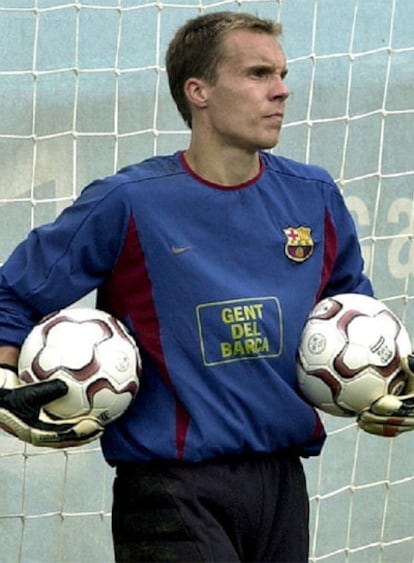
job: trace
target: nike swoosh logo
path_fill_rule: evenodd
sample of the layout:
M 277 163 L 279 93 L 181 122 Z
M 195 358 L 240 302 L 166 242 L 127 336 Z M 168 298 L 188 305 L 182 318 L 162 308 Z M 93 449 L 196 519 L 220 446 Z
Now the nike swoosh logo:
M 171 249 L 172 254 L 177 255 L 179 255 L 192 249 L 192 246 L 180 247 L 173 246 Z

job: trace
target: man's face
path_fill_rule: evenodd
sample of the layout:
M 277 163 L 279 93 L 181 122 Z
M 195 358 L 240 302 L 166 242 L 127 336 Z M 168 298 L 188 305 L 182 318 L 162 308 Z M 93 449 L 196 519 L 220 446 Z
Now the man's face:
M 207 101 L 207 123 L 210 130 L 210 141 L 216 140 L 219 145 L 240 148 L 249 152 L 270 148 L 277 144 L 284 113 L 285 102 L 290 92 L 283 81 L 286 74 L 286 60 L 282 47 L 273 35 L 242 30 L 235 30 L 228 33 L 223 42 L 223 56 L 217 67 L 215 83 L 206 85 Z

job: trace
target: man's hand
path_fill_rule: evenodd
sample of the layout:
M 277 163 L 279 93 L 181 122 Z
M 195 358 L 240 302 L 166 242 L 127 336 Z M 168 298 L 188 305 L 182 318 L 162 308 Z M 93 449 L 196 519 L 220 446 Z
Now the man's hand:
M 397 396 L 389 394 L 381 397 L 372 403 L 370 408 L 359 414 L 358 421 L 359 427 L 369 433 L 387 437 L 394 437 L 406 432 L 414 429 L 414 355 L 410 355 L 402 359 L 401 366 L 407 375 L 407 381 L 402 395 Z
M 0 370 L 0 427 L 21 440 L 36 446 L 43 446 L 59 448 L 82 445 L 97 439 L 103 433 L 103 428 L 95 417 L 84 416 L 62 421 L 52 419 L 44 412 L 43 407 L 47 404 L 65 395 L 68 389 L 66 384 L 60 380 L 55 380 L 29 385 L 20 385 L 15 370 L 12 366 L 1 365 Z

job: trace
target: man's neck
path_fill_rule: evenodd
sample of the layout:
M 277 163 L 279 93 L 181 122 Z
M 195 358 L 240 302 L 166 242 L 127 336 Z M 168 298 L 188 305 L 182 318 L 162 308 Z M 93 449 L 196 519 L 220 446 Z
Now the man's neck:
M 198 148 L 195 143 L 191 143 L 187 151 L 184 152 L 185 159 L 189 167 L 193 170 L 195 174 L 209 182 L 224 186 L 235 186 L 243 184 L 257 176 L 260 170 L 260 161 L 258 153 L 250 153 L 232 148 L 226 148 L 218 150 L 204 143 L 201 148 Z

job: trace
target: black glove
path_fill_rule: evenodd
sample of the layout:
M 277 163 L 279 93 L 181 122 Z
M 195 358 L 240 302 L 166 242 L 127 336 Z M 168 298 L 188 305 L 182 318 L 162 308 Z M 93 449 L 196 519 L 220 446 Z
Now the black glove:
M 382 396 L 371 404 L 369 408 L 361 413 L 358 418 L 358 423 L 359 427 L 369 433 L 387 437 L 394 437 L 406 432 L 414 429 L 414 356 L 412 354 L 402 359 L 401 363 L 401 367 L 407 375 L 407 381 L 402 394 L 397 396 L 390 394 Z
M 62 421 L 53 419 L 46 414 L 42 407 L 66 394 L 68 389 L 66 383 L 60 380 L 54 380 L 28 385 L 21 385 L 17 377 L 15 367 L 2 364 L 0 368 L 0 427 L 21 440 L 36 446 L 44 446 L 58 448 L 83 445 L 96 439 L 102 434 L 103 428 L 95 417 L 87 416 L 82 416 Z

